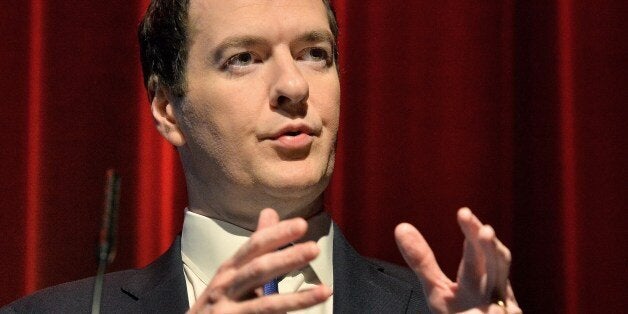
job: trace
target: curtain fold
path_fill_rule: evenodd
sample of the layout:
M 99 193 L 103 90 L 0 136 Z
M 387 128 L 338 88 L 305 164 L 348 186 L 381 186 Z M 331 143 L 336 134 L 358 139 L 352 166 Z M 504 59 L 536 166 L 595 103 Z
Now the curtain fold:
M 590 313 L 599 311 L 620 312 L 625 306 L 628 223 L 625 211 L 627 177 L 626 127 L 628 32 L 626 21 L 628 7 L 623 1 L 493 1 L 483 2 L 375 1 L 335 0 L 340 29 L 339 40 L 342 94 L 341 124 L 334 177 L 326 195 L 325 205 L 358 252 L 402 264 L 393 239 L 393 227 L 403 220 L 413 223 L 423 232 L 447 275 L 455 277 L 464 239 L 455 222 L 455 211 L 462 206 L 470 206 L 484 222 L 490 223 L 513 253 L 512 280 L 519 303 L 526 312 Z M 140 74 L 136 27 L 148 1 L 103 2 L 99 1 L 64 2 L 7 0 L 0 3 L 0 35 L 4 39 L 0 51 L 0 90 L 3 94 L 0 163 L 0 228 L 6 235 L 0 242 L 0 305 L 38 289 L 96 273 L 95 247 L 100 224 L 105 170 L 114 167 L 123 175 L 118 254 L 110 270 L 144 266 L 166 249 L 180 229 L 186 201 L 185 183 L 176 151 L 154 129 Z

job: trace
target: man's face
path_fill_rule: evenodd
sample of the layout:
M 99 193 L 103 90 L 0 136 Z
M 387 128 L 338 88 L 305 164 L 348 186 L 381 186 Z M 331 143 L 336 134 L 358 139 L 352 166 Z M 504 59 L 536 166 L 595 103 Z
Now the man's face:
M 191 0 L 189 15 L 189 52 L 185 75 L 187 87 L 185 96 L 175 107 L 175 115 L 186 142 L 180 149 L 187 175 L 195 177 L 187 182 L 208 189 L 207 194 L 227 191 L 232 195 L 250 195 L 295 198 L 322 193 L 333 170 L 334 150 L 339 118 L 339 80 L 332 52 L 332 37 L 324 4 L 318 0 Z

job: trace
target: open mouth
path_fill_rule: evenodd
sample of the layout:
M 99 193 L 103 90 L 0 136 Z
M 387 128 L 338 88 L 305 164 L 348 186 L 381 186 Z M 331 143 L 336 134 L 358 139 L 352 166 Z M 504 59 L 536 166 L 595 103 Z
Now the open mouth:
M 298 137 L 301 135 L 306 135 L 304 136 L 310 135 L 306 132 L 300 131 L 289 131 L 282 133 L 271 139 L 275 140 L 279 139 L 283 137 L 292 138 Z
M 300 131 L 290 131 L 292 132 L 287 132 L 282 135 L 283 136 L 293 136 L 291 137 L 297 136 L 303 133 Z

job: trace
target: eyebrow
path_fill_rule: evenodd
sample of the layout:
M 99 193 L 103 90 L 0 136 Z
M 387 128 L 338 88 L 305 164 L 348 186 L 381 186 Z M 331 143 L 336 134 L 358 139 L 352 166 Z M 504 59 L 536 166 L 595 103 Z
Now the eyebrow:
M 333 45 L 334 40 L 332 35 L 329 31 L 323 30 L 315 30 L 306 33 L 302 35 L 297 38 L 297 41 L 302 42 L 326 42 Z
M 218 63 L 221 59 L 223 55 L 225 50 L 232 48 L 236 48 L 249 47 L 269 43 L 264 38 L 256 36 L 250 36 L 238 36 L 228 37 L 224 40 L 215 48 L 212 56 L 214 63 Z
M 253 36 L 246 35 L 242 36 L 236 36 L 228 37 L 219 44 L 214 50 L 212 57 L 213 62 L 216 63 L 220 62 L 226 50 L 232 48 L 238 48 L 249 47 L 268 44 L 268 41 L 262 37 L 258 36 Z M 305 42 L 309 43 L 322 42 L 326 42 L 333 46 L 334 41 L 331 32 L 324 30 L 316 30 L 307 32 L 297 37 L 296 42 Z

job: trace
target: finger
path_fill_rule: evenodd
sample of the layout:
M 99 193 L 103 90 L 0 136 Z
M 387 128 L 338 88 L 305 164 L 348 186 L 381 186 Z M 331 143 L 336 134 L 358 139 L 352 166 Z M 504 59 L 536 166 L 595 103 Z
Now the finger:
M 510 250 L 495 236 L 494 241 L 495 248 L 496 254 L 496 269 L 495 280 L 496 288 L 501 292 L 502 296 L 506 299 L 508 295 L 508 290 L 509 282 L 508 280 L 510 267 L 512 259 Z
M 487 289 L 492 294 L 491 298 L 496 298 L 504 300 L 508 300 L 508 282 L 509 270 L 511 262 L 511 255 L 510 251 L 496 236 L 494 229 L 491 226 L 487 225 L 482 228 L 480 236 L 481 238 L 481 243 L 487 259 Z
M 252 234 L 249 240 L 235 253 L 233 257 L 226 261 L 223 265 L 225 267 L 239 267 L 249 262 L 253 259 L 264 254 L 274 251 L 281 247 L 286 245 L 302 237 L 307 230 L 307 224 L 305 220 L 301 218 L 292 218 L 294 219 L 285 220 L 269 226 L 265 226 L 266 222 L 262 222 L 262 229 L 258 230 Z
M 477 291 L 480 287 L 481 281 L 477 279 L 482 277 L 484 273 L 484 266 L 482 263 L 482 267 L 479 267 L 477 254 L 478 254 L 476 250 L 469 240 L 465 238 L 463 245 L 463 256 L 458 269 L 456 282 L 461 286 L 470 288 L 472 290 Z
M 480 229 L 479 237 L 479 241 L 482 248 L 482 252 L 485 257 L 486 277 L 485 295 L 487 296 L 488 301 L 492 301 L 492 299 L 503 299 L 504 291 L 500 290 L 496 285 L 498 257 L 494 240 L 495 238 L 495 233 L 492 227 L 487 224 Z
M 299 291 L 291 294 L 276 294 L 262 297 L 238 303 L 238 308 L 232 312 L 247 313 L 282 313 L 304 309 L 323 302 L 329 298 L 332 294 L 332 291 L 327 286 L 321 285 L 311 289 Z
M 257 230 L 259 230 L 270 226 L 278 223 L 279 221 L 279 217 L 277 213 L 274 209 L 268 208 L 264 208 L 260 213 L 259 217 Z
M 457 215 L 457 221 L 465 237 L 465 245 L 458 275 L 458 282 L 466 288 L 470 288 L 471 291 L 478 291 L 484 294 L 486 283 L 482 281 L 486 280 L 486 257 L 480 241 L 480 232 L 483 226 L 479 219 L 467 208 L 465 207 L 458 210 Z
M 428 296 L 433 288 L 437 286 L 442 287 L 447 286 L 452 283 L 442 271 L 439 266 L 436 260 L 433 252 L 424 238 L 417 229 L 407 223 L 402 223 L 397 226 L 395 230 L 395 236 L 398 247 L 404 259 L 417 275 L 424 285 Z
M 229 298 L 236 299 L 240 299 L 254 289 L 273 279 L 295 270 L 305 267 L 310 262 L 318 256 L 319 250 L 316 244 L 312 241 L 296 244 L 283 250 L 266 254 L 254 259 L 239 269 L 236 273 L 226 293 Z
M 469 208 L 463 207 L 458 210 L 457 215 L 457 220 L 460 227 L 466 239 L 468 239 L 473 246 L 477 253 L 480 251 L 479 238 L 478 238 L 480 230 L 483 225 L 479 219 L 473 214 Z

